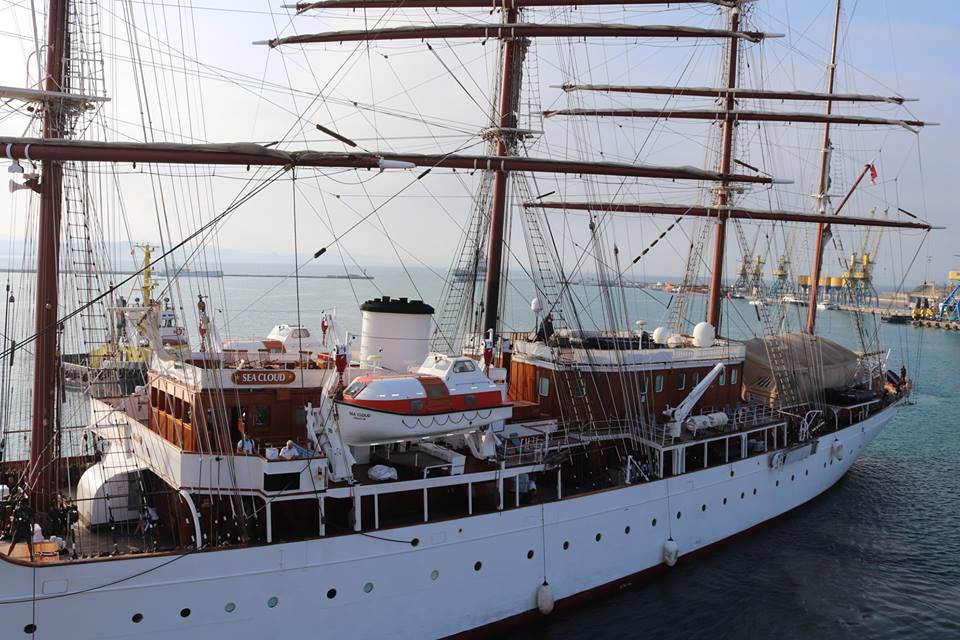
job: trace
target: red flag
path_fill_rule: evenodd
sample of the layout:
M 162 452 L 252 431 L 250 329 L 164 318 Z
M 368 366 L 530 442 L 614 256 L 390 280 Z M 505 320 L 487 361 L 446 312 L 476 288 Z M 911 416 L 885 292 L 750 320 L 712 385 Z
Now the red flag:
M 869 166 L 870 179 L 872 184 L 875 185 L 877 184 L 878 173 L 874 163 Z

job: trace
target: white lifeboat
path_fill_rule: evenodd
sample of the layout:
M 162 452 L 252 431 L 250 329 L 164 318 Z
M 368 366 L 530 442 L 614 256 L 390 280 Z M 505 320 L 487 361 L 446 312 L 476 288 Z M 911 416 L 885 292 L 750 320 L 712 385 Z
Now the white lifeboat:
M 296 362 L 304 356 L 309 359 L 318 358 L 329 362 L 329 356 L 324 352 L 321 344 L 307 327 L 282 324 L 274 327 L 266 338 L 238 339 L 224 340 L 222 346 L 224 352 L 232 355 L 237 359 L 243 358 L 248 361 Z
M 338 417 L 344 441 L 352 445 L 370 445 L 440 436 L 447 434 L 474 430 L 512 417 L 512 406 L 506 403 L 503 388 L 493 383 L 482 371 L 474 360 L 464 357 L 430 356 L 422 367 L 415 373 L 400 375 L 368 375 L 355 378 L 338 400 Z

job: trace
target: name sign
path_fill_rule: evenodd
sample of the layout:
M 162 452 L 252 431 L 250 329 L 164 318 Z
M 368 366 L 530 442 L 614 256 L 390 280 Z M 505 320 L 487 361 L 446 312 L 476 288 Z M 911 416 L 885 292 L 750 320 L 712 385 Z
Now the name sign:
M 286 370 L 243 370 L 234 372 L 231 376 L 231 380 L 238 385 L 285 385 L 293 382 L 296 378 L 295 372 Z

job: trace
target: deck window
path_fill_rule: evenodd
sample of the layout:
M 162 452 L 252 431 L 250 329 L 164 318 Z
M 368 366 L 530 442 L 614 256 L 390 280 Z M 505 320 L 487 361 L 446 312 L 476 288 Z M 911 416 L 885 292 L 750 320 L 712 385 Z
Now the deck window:
M 410 401 L 410 410 L 416 412 L 423 411 L 424 407 L 424 399 L 414 399 Z
M 575 387 L 574 392 L 575 396 L 581 398 L 587 396 L 587 390 L 586 381 L 579 377 L 575 381 Z
M 738 370 L 735 368 L 731 370 L 730 380 L 730 384 L 733 385 L 737 384 L 738 378 Z
M 663 389 L 663 376 L 658 374 L 655 378 L 655 382 L 654 389 L 655 393 L 660 393 Z
M 270 419 L 271 407 L 268 405 L 259 405 L 254 408 L 253 422 L 253 426 L 258 427 L 269 427 L 270 423 Z
M 686 374 L 684 373 L 680 373 L 679 376 L 677 389 L 680 390 L 684 390 L 686 386 Z
M 724 368 L 719 374 L 717 379 L 719 387 L 720 386 L 722 386 L 726 384 L 726 371 Z
M 539 395 L 543 397 L 549 396 L 550 386 L 550 381 L 548 377 L 541 377 L 539 383 Z
M 700 381 L 700 376 L 699 372 L 695 372 L 694 374 L 693 372 L 692 382 L 692 386 L 696 386 Z

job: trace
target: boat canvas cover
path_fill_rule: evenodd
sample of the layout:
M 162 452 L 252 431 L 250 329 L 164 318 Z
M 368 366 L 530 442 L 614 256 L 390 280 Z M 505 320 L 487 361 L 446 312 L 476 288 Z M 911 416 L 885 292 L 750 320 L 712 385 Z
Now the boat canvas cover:
M 773 403 L 778 396 L 776 379 L 771 369 L 766 341 L 775 340 L 782 341 L 786 348 L 786 358 L 796 397 L 801 400 L 811 398 L 825 389 L 845 387 L 856 382 L 860 363 L 858 354 L 835 342 L 822 337 L 793 332 L 775 336 L 769 336 L 746 341 L 746 358 L 744 368 L 744 385 L 745 399 Z

